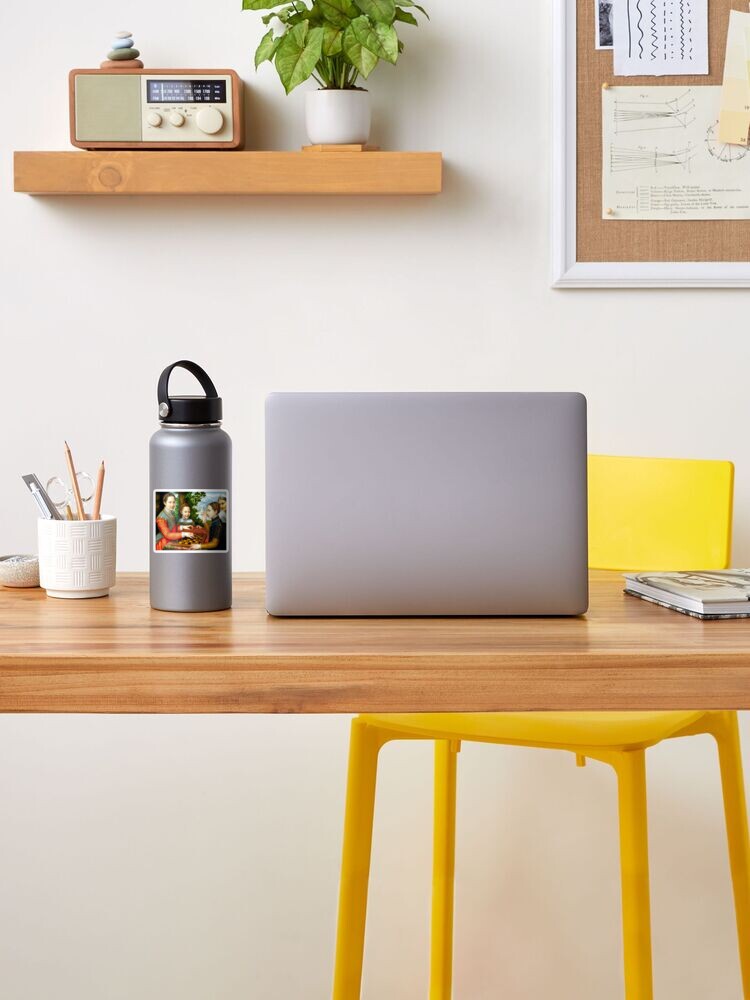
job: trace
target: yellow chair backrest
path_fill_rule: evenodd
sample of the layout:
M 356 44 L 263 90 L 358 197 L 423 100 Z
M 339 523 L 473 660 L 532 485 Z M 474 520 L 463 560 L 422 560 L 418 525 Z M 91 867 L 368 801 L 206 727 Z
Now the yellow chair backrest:
M 730 565 L 734 466 L 731 462 L 590 455 L 588 461 L 589 533 L 589 565 L 593 568 L 621 570 L 660 570 L 669 571 L 725 568 Z

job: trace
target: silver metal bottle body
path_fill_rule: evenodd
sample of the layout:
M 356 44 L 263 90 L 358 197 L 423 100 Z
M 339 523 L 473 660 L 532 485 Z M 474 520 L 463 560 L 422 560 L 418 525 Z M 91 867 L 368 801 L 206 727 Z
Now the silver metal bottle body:
M 215 611 L 232 607 L 232 578 L 231 547 L 232 543 L 231 438 L 218 424 L 202 425 L 164 425 L 152 437 L 150 443 L 150 599 L 152 607 L 159 610 L 183 612 Z M 226 551 L 155 551 L 156 528 L 154 519 L 155 494 L 166 490 L 183 491 L 218 491 L 227 493 L 226 530 Z

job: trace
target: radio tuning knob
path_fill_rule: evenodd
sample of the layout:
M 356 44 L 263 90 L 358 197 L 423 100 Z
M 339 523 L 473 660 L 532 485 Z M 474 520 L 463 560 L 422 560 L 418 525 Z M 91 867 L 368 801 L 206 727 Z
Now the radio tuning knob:
M 149 125 L 153 127 L 157 127 L 161 126 L 162 122 L 162 116 L 159 112 L 151 111 L 147 116 L 147 121 Z
M 210 135 L 218 133 L 223 128 L 224 120 L 222 113 L 217 109 L 213 107 L 207 107 L 199 110 L 196 119 L 196 123 L 199 129 L 203 132 Z
M 177 111 L 172 111 L 169 116 L 169 123 L 176 127 L 181 127 L 184 123 L 185 119 L 184 115 Z

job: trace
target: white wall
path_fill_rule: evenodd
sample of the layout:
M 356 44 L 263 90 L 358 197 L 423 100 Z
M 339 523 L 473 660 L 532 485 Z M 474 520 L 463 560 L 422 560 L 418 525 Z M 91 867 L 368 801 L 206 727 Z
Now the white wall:
M 103 59 L 113 30 L 132 28 L 148 66 L 235 66 L 248 79 L 250 147 L 295 148 L 303 142 L 301 90 L 287 99 L 269 66 L 256 77 L 250 63 L 261 25 L 236 0 L 53 4 L 0 7 L 5 79 L 13 94 L 4 104 L 0 261 L 3 331 L 2 552 L 33 550 L 35 516 L 18 476 L 61 471 L 64 435 L 84 468 L 108 461 L 107 508 L 119 514 L 121 570 L 146 569 L 147 441 L 156 423 L 155 390 L 158 372 L 180 356 L 206 365 L 225 399 L 226 427 L 235 439 L 236 567 L 260 570 L 263 558 L 262 403 L 272 389 L 579 389 L 589 397 L 592 451 L 729 458 L 737 462 L 735 562 L 750 564 L 746 296 L 740 292 L 553 292 L 548 289 L 548 5 L 428 3 L 434 18 L 425 28 L 403 30 L 408 49 L 398 70 L 381 66 L 371 80 L 376 116 L 374 140 L 389 148 L 443 149 L 446 159 L 445 192 L 428 199 L 37 199 L 12 194 L 11 150 L 67 147 L 67 71 Z M 8 1000 L 241 1000 L 322 1000 L 329 995 L 348 720 L 340 718 L 86 718 L 0 717 L 0 982 Z M 461 754 L 456 961 L 456 1000 L 601 1000 L 620 991 L 615 792 L 612 776 L 596 764 L 581 772 L 564 755 L 466 746 Z M 715 754 L 708 740 L 696 739 L 655 749 L 650 766 L 656 986 L 662 1000 L 740 996 Z M 430 760 L 427 746 L 397 745 L 384 752 L 364 997 L 409 1000 L 425 995 L 429 865 Z

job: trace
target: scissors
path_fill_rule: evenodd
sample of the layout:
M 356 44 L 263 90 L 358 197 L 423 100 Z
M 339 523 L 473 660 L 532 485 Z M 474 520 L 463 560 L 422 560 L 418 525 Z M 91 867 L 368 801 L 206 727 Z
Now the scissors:
M 53 476 L 47 481 L 46 490 L 53 504 L 61 514 L 65 515 L 65 508 L 70 504 L 74 510 L 75 498 L 72 488 L 67 485 L 60 476 Z M 76 478 L 83 504 L 90 501 L 94 495 L 95 485 L 93 478 L 85 471 L 76 472 Z

